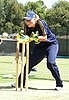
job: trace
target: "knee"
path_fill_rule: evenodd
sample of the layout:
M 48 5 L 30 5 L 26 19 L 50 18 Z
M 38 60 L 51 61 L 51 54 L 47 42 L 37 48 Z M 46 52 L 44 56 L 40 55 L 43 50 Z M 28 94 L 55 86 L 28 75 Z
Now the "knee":
M 47 62 L 47 67 L 50 71 L 52 68 L 52 66 L 53 64 L 49 62 Z
M 56 64 L 57 63 L 53 63 L 47 62 L 47 68 L 50 70 L 58 70 L 58 68 Z

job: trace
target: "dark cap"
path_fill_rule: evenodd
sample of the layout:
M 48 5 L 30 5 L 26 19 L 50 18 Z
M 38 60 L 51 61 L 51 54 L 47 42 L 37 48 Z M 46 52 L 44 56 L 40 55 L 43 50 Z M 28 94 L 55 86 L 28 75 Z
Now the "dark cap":
M 26 15 L 23 19 L 30 20 L 33 18 L 36 18 L 36 13 L 32 11 L 28 11 Z

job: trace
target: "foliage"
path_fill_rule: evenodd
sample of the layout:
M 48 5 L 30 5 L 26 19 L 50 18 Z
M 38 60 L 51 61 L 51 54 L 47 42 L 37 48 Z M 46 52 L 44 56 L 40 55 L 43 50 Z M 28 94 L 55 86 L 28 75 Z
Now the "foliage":
M 35 2 L 37 3 L 33 2 L 28 2 L 25 6 L 24 5 L 25 9 L 24 11 L 27 12 L 28 10 L 32 10 L 37 13 L 40 17 L 40 18 L 44 18 L 45 12 L 46 14 L 46 8 L 48 7 L 45 6 L 43 1 L 39 0 L 40 1 Z
M 1 24 L 0 27 L 3 27 L 3 29 L 1 30 L 0 31 L 2 33 L 2 32 L 6 31 L 6 32 L 11 33 L 18 31 L 20 28 L 21 27 L 22 16 L 23 16 L 23 13 L 22 10 L 20 8 L 16 0 L 13 0 L 11 1 L 11 0 L 3 0 L 3 2 L 1 2 L 2 0 L 0 1 L 2 6 L 2 9 L 0 9 L 2 13 L 1 13 L 1 16 L 3 16 L 2 18 L 0 18 L 1 19 Z M 3 18 L 3 17 L 5 17 Z M 17 26 L 17 28 L 16 27 Z M 2 9 L 3 9 L 3 10 Z M 19 27 L 18 27 L 19 26 Z
M 58 30 L 60 30 L 60 32 L 64 34 L 68 33 L 69 23 L 69 2 L 63 1 L 61 1 L 56 3 L 52 6 L 54 7 L 50 9 L 46 12 L 46 16 L 45 17 L 49 26 L 49 28 L 50 26 L 52 30 L 55 31 L 56 34 L 59 34 Z M 66 28 L 65 33 L 63 30 Z
M 47 9 L 46 5 L 43 4 L 45 3 L 41 0 L 36 1 L 38 2 L 30 2 L 30 1 L 28 2 L 24 5 L 20 3 L 17 2 L 17 0 L 0 0 L 0 34 L 4 33 L 2 32 L 7 32 L 8 34 L 18 32 L 22 29 L 23 29 L 24 25 L 24 21 L 23 23 L 22 19 L 28 10 L 32 10 L 38 14 L 40 18 L 46 21 L 48 25 L 55 34 L 63 33 L 64 34 L 68 33 L 69 32 L 68 28 L 69 30 L 69 2 L 63 1 L 59 1 L 55 3 L 54 4 L 52 7 L 53 8 Z M 64 30 L 66 31 L 63 31 Z

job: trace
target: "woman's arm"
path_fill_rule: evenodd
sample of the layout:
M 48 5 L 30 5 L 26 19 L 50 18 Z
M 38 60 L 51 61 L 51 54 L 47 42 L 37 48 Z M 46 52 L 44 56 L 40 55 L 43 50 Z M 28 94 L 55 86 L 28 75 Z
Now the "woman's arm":
M 47 39 L 47 35 L 45 36 L 38 36 L 39 41 L 44 41 L 44 43 Z

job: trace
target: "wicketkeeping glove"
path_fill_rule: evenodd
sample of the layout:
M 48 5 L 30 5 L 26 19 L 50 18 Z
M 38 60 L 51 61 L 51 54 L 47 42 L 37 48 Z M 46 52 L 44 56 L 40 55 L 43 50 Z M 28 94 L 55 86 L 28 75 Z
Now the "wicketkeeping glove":
M 35 34 L 33 31 L 30 37 L 30 41 L 32 41 L 39 42 L 38 35 L 39 34 Z
M 17 40 L 20 44 L 21 43 L 25 42 L 29 42 L 29 36 L 25 35 L 20 36 L 18 33 Z

